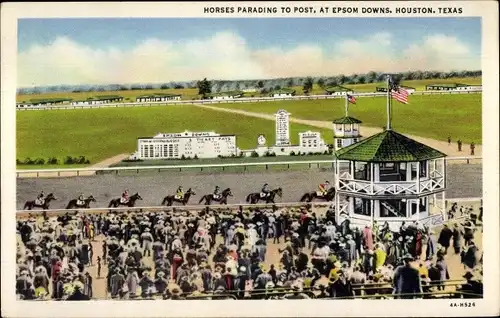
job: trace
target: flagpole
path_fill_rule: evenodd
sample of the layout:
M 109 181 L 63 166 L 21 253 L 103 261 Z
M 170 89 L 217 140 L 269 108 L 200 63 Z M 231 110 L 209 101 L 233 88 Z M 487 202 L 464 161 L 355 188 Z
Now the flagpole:
M 390 75 L 388 75 L 387 78 L 387 119 L 386 130 L 391 130 L 391 101 L 390 82 Z
M 345 98 L 345 116 L 348 117 L 348 108 L 349 104 L 348 95 L 346 91 Z

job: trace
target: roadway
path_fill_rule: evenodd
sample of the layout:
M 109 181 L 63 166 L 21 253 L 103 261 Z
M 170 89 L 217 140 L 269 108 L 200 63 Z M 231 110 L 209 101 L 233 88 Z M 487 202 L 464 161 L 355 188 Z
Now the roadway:
M 111 174 L 80 177 L 45 178 L 16 178 L 17 188 L 17 210 L 22 209 L 25 201 L 34 199 L 42 189 L 46 194 L 53 192 L 59 200 L 51 202 L 50 209 L 65 208 L 69 200 L 76 198 L 81 191 L 86 196 L 92 193 L 98 202 L 91 203 L 91 207 L 107 207 L 110 200 L 119 197 L 124 189 L 128 188 L 131 194 L 138 192 L 145 199 L 138 202 L 137 206 L 158 206 L 165 195 L 174 193 L 178 185 L 182 185 L 186 191 L 191 186 L 196 193 L 188 204 L 198 204 L 199 199 L 205 194 L 211 193 L 217 184 L 223 189 L 230 187 L 235 197 L 229 198 L 228 203 L 243 203 L 247 195 L 252 192 L 258 192 L 264 183 L 269 183 L 271 188 L 282 187 L 284 194 L 275 202 L 297 202 L 304 193 L 317 189 L 318 184 L 327 180 L 333 181 L 332 170 L 307 169 L 301 170 L 235 173 L 222 172 L 218 173 L 208 172 L 178 172 L 168 171 L 157 173 L 126 175 L 117 175 Z M 448 175 L 446 197 L 451 198 L 482 197 L 482 164 L 454 164 L 447 167 Z

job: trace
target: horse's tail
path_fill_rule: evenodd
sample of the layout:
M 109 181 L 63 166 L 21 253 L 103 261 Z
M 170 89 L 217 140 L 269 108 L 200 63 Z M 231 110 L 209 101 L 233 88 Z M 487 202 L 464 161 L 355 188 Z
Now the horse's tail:
M 26 210 L 27 206 L 28 208 L 29 206 L 30 201 L 26 201 L 24 205 L 23 210 Z
M 203 196 L 202 196 L 198 203 L 198 204 L 202 202 L 206 197 L 206 195 L 205 195 Z
M 301 197 L 300 202 L 303 202 L 309 198 L 309 193 L 306 193 Z
M 251 199 L 251 198 L 253 195 L 253 193 L 250 193 L 246 198 L 246 202 L 249 203 Z
M 108 208 L 113 206 L 115 201 L 116 200 L 112 199 L 109 204 L 108 207 Z
M 73 200 L 69 201 L 68 206 L 67 204 L 66 209 L 71 209 L 72 207 Z
M 167 196 L 165 197 L 164 198 L 162 201 L 161 205 L 164 205 L 167 200 Z

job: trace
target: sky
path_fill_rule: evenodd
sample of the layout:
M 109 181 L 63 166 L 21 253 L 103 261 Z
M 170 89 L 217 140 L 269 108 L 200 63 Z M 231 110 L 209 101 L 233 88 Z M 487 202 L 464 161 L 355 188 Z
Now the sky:
M 106 19 L 19 19 L 18 24 L 18 40 L 17 81 L 18 87 L 26 87 L 56 85 L 154 83 L 197 80 L 201 78 L 235 80 L 305 76 L 332 76 L 342 74 L 366 73 L 370 71 L 387 72 L 421 71 L 481 70 L 481 18 L 259 18 L 217 19 L 197 18 L 190 19 L 110 18 Z

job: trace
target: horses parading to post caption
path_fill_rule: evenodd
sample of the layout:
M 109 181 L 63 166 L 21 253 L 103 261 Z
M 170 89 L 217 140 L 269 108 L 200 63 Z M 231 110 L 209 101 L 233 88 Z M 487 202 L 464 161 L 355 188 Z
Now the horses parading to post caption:
M 283 191 L 281 187 L 270 191 L 268 194 L 264 195 L 261 192 L 251 193 L 247 196 L 246 201 L 246 202 L 251 204 L 255 204 L 262 200 L 266 202 L 267 203 L 275 203 L 275 201 L 274 200 L 277 194 L 281 198 L 283 194 Z
M 41 208 L 44 210 L 48 210 L 50 205 L 51 200 L 57 200 L 53 193 L 49 193 L 40 203 L 39 200 L 33 200 L 27 201 L 25 202 L 23 210 L 31 210 L 34 208 Z
M 121 205 L 129 207 L 134 207 L 137 200 L 143 200 L 139 193 L 135 193 L 135 194 L 129 197 L 128 201 L 123 202 L 121 199 L 122 198 L 112 199 L 110 202 L 108 206 L 108 207 L 112 207 L 115 208 L 121 206 Z
M 213 202 L 218 202 L 220 205 L 225 204 L 227 205 L 227 200 L 229 196 L 233 196 L 233 195 L 230 188 L 226 188 L 218 197 L 215 197 L 213 193 L 207 194 L 201 197 L 201 198 L 198 203 L 200 203 L 205 200 L 205 205 L 210 205 L 212 201 Z
M 83 202 L 77 202 L 80 200 L 76 199 L 70 200 L 67 206 L 66 205 L 66 209 L 80 208 L 84 208 L 86 209 L 90 208 L 90 203 L 92 202 L 96 202 L 96 200 L 93 195 L 90 195 L 90 196 L 83 200 Z
M 176 195 L 167 195 L 163 200 L 161 204 L 161 205 L 165 205 L 166 202 L 166 206 L 171 206 L 175 203 L 179 203 L 183 205 L 187 205 L 191 196 L 196 194 L 190 187 L 183 196 L 181 199 L 177 198 Z

